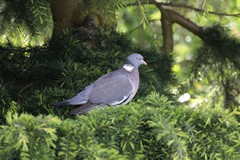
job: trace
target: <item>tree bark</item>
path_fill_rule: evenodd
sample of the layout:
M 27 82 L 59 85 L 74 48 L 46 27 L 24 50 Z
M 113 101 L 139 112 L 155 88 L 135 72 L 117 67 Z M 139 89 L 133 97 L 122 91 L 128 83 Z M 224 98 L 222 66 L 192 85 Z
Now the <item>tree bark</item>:
M 203 28 L 197 25 L 188 19 L 176 12 L 170 9 L 165 8 L 161 5 L 157 3 L 156 4 L 156 5 L 159 9 L 161 13 L 162 32 L 163 38 L 163 49 L 166 54 L 172 53 L 173 49 L 173 44 L 174 46 L 173 39 L 173 35 L 172 26 L 175 22 L 184 28 L 185 28 L 196 35 L 201 38 L 203 35 Z
M 173 22 L 171 16 L 169 16 L 168 12 L 164 9 L 161 7 L 160 6 L 161 16 L 162 29 L 163 41 L 163 50 L 165 54 L 168 53 L 172 53 L 173 51 L 173 32 L 172 28 Z
M 92 29 L 101 26 L 101 27 L 105 26 L 112 25 L 112 23 L 108 21 L 104 12 L 98 7 L 97 3 L 91 4 L 93 3 L 83 0 L 51 0 L 50 6 L 51 6 L 52 17 L 54 24 L 54 26 L 51 39 L 50 44 L 57 44 L 58 41 L 61 35 L 63 34 L 64 30 L 70 30 L 74 28 L 81 27 L 85 27 L 89 29 Z

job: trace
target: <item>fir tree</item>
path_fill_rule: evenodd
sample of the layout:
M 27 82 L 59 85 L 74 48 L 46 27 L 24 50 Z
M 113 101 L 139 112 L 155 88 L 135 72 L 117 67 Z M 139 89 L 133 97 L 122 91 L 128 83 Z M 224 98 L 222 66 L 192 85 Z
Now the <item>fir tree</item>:
M 179 1 L 168 3 L 152 1 L 101 0 L 103 1 L 65 0 L 1 0 L 0 5 L 1 24 L 0 29 L 0 118 L 0 159 L 137 159 L 239 159 L 239 116 L 240 57 L 238 36 L 234 37 L 219 19 L 232 17 L 232 23 L 238 24 L 236 18 L 240 15 L 234 12 L 236 5 L 231 3 L 214 1 L 198 4 L 194 1 L 190 0 L 183 4 Z M 102 75 L 118 68 L 126 56 L 134 52 L 138 52 L 144 55 L 149 67 L 141 69 L 141 84 L 134 102 L 129 105 L 117 108 L 107 107 L 101 110 L 95 110 L 75 118 L 69 116 L 70 107 L 55 108 L 50 104 L 71 97 Z M 182 64 L 178 63 L 176 57 L 179 52 L 176 48 L 179 43 L 177 37 L 184 37 L 186 33 L 197 45 L 194 49 L 190 59 Z M 180 103 L 177 98 L 185 92 L 189 93 L 197 101 Z M 119 32 L 117 16 L 121 16 L 123 25 L 128 32 L 123 33 Z M 204 16 L 208 17 L 211 25 L 201 23 Z M 185 63 L 191 66 L 176 71 L 177 66 L 184 67 Z M 180 72 L 188 72 L 189 77 L 181 76 Z M 176 27 L 176 24 L 188 31 L 183 31 Z M 200 18 L 199 22 L 194 17 L 197 13 Z M 226 12 L 218 12 L 218 8 Z M 199 90 L 195 88 L 204 88 Z

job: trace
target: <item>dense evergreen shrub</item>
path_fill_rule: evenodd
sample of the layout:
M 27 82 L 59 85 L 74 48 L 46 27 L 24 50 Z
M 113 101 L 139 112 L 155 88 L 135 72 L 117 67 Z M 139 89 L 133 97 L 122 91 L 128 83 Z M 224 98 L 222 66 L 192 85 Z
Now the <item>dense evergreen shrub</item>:
M 239 113 L 235 106 L 228 110 L 203 106 L 192 108 L 179 104 L 171 93 L 171 89 L 175 89 L 175 78 L 171 71 L 172 57 L 160 53 L 153 49 L 144 49 L 133 46 L 126 36 L 113 31 L 109 32 L 102 30 L 87 32 L 82 28 L 64 35 L 58 47 L 33 47 L 21 48 L 10 46 L 1 47 L 0 64 L 0 119 L 0 159 L 165 159 L 236 159 L 240 159 L 240 128 L 237 120 Z M 122 65 L 124 59 L 129 53 L 137 52 L 142 53 L 148 63 L 148 67 L 140 67 L 141 84 L 138 92 L 133 102 L 129 105 L 117 107 L 106 107 L 101 110 L 95 110 L 85 115 L 74 117 L 69 116 L 70 107 L 52 107 L 51 103 L 63 100 L 74 95 L 102 75 L 118 68 Z
M 236 160 L 240 158 L 240 129 L 239 124 L 234 117 L 240 113 L 235 111 L 231 112 L 221 109 L 193 108 L 177 105 L 164 96 L 160 96 L 156 93 L 152 93 L 146 98 L 142 98 L 136 103 L 132 103 L 129 105 L 117 107 L 106 107 L 100 110 L 94 110 L 85 115 L 78 116 L 73 119 L 62 119 L 52 115 L 44 116 L 40 115 L 36 117 L 28 114 L 22 114 L 20 115 L 9 112 L 6 117 L 7 124 L 1 125 L 0 132 L 0 159 L 165 159 L 223 159 Z
M 55 114 L 61 116 L 67 116 L 70 109 L 65 107 L 58 108 L 50 106 L 54 102 L 61 101 L 74 95 L 101 76 L 113 70 L 118 69 L 122 65 L 125 58 L 131 53 L 138 52 L 144 55 L 148 65 L 140 68 L 141 78 L 140 88 L 135 98 L 143 97 L 147 95 L 152 91 L 156 91 L 162 93 L 170 93 L 167 89 L 169 84 L 173 85 L 174 77 L 171 71 L 172 58 L 169 56 L 165 56 L 153 49 L 144 49 L 133 46 L 128 38 L 123 34 L 112 31 L 99 30 L 91 32 L 81 28 L 71 32 L 68 32 L 64 35 L 59 43 L 58 47 L 54 46 L 34 47 L 21 48 L 10 46 L 1 47 L 2 51 L 0 58 L 1 62 L 0 69 L 0 76 L 2 80 L 3 87 L 0 88 L 4 91 L 1 93 L 8 97 L 3 100 L 9 99 L 9 103 L 0 102 L 4 109 L 4 113 L 11 108 L 9 104 L 12 101 L 16 102 L 18 113 L 26 112 L 34 115 L 43 114 Z M 7 84 L 13 87 L 4 87 Z

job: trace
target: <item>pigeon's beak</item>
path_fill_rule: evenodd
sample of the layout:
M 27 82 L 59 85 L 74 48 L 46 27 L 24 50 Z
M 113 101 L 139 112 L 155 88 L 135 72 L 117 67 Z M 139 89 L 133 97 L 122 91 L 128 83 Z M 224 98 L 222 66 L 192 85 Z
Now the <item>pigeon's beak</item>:
M 143 60 L 140 61 L 145 65 L 147 65 L 147 63 Z

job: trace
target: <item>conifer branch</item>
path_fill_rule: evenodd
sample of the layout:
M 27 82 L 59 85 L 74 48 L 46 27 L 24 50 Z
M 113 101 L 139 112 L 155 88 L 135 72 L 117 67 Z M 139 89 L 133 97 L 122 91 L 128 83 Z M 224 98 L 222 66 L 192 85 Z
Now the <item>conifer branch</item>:
M 161 6 L 159 6 L 159 8 L 161 12 L 162 17 L 161 18 L 162 27 L 163 43 L 163 47 L 164 53 L 171 53 L 173 50 L 173 36 L 172 25 L 173 23 L 171 15 L 170 17 L 168 11 L 166 10 Z
M 165 9 L 164 7 L 164 11 L 167 12 L 168 19 L 170 16 L 171 18 L 172 23 L 176 23 L 185 28 L 199 37 L 202 37 L 203 32 L 203 28 L 199 26 L 195 23 L 185 17 L 174 11 L 170 9 Z
M 203 35 L 203 28 L 197 25 L 188 19 L 176 12 L 170 9 L 164 8 L 163 6 L 159 5 L 157 5 L 157 6 L 161 12 L 162 17 L 161 18 L 162 25 L 163 43 L 163 48 L 166 53 L 171 53 L 173 50 L 173 35 L 172 26 L 175 22 L 176 23 L 185 28 L 196 35 L 201 38 Z
M 172 3 L 158 2 L 154 1 L 156 0 L 145 0 L 140 3 L 143 5 L 147 5 L 147 4 L 151 5 L 155 5 L 159 6 L 160 5 L 164 7 L 182 8 L 183 8 L 196 11 L 197 12 L 208 12 L 206 13 L 216 15 L 220 16 L 224 16 L 235 17 L 240 18 L 240 13 L 233 14 L 229 13 L 226 13 L 214 11 L 207 11 L 207 10 L 195 7 L 185 4 Z M 130 3 L 127 5 L 125 6 L 132 6 L 139 5 L 136 2 L 134 3 Z
M 185 4 L 177 4 L 169 3 L 159 2 L 155 2 L 156 5 L 169 6 L 169 7 L 182 8 L 193 10 L 197 12 L 208 12 L 206 13 L 220 16 L 227 16 L 236 17 L 240 18 L 240 13 L 233 14 L 220 12 L 213 11 L 209 11 L 199 8 L 195 7 Z

